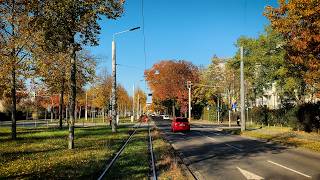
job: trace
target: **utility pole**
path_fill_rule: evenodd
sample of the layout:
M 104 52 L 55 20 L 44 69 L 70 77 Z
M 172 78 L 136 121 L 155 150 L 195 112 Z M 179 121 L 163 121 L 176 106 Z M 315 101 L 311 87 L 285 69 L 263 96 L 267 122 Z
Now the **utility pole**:
M 244 90 L 244 74 L 243 70 L 244 66 L 243 61 L 243 48 L 241 45 L 240 50 L 240 56 L 241 60 L 240 65 L 240 84 L 241 86 L 240 91 L 240 95 L 241 111 L 241 131 L 245 131 L 246 127 L 245 116 L 245 107 Z
M 87 102 L 88 104 L 87 99 L 87 91 L 86 93 L 86 98 L 85 111 L 85 119 L 87 122 L 87 119 L 88 107 Z
M 116 95 L 116 45 L 114 39 L 112 42 L 112 90 L 111 105 L 112 109 L 111 112 L 112 120 L 111 124 L 112 128 L 112 132 L 116 132 L 116 122 L 117 112 Z
M 131 122 L 135 121 L 134 120 L 134 115 L 135 117 L 134 110 L 135 106 L 134 108 L 135 103 L 134 100 L 135 102 L 134 97 L 135 99 L 135 93 L 134 95 L 135 91 L 135 87 L 133 84 L 133 95 L 132 108 L 132 113 Z
M 189 100 L 188 107 L 189 105 L 188 110 L 189 110 L 188 115 L 188 119 L 190 123 L 191 119 L 191 90 L 192 82 L 191 81 L 187 81 L 187 85 L 189 92 L 188 91 L 189 96 Z
M 219 95 L 216 97 L 218 97 L 217 100 L 217 125 L 219 125 L 220 121 L 220 102 Z

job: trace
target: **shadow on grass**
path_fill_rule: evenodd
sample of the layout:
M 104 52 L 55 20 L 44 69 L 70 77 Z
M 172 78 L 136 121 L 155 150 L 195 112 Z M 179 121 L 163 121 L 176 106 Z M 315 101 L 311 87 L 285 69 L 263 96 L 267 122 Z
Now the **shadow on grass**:
M 299 147 L 303 145 L 303 142 L 295 140 L 292 139 L 298 137 L 295 134 L 291 133 L 279 133 L 281 134 L 271 135 L 271 137 L 265 138 L 268 142 L 273 142 L 281 144 L 286 146 L 295 147 Z
M 1 158 L 2 162 L 3 163 L 11 161 L 13 161 L 22 157 L 22 156 L 25 157 L 30 156 L 34 156 L 38 154 L 44 153 L 48 153 L 64 149 L 66 149 L 62 147 L 60 148 L 55 148 L 40 150 L 31 150 L 25 151 L 9 152 L 0 153 Z
M 1 132 L 0 135 L 0 142 L 5 143 L 5 142 L 18 141 L 16 142 L 28 140 L 28 142 L 32 142 L 32 140 L 36 141 L 39 140 L 43 139 L 43 140 L 47 139 L 56 138 L 67 138 L 68 136 L 68 127 L 64 127 L 61 129 L 56 127 L 50 128 L 40 127 L 42 128 L 19 128 L 17 132 L 17 139 L 12 141 L 11 136 L 11 132 Z M 111 128 L 109 127 L 102 126 L 98 126 L 96 127 L 79 127 L 75 128 L 75 134 L 76 138 L 81 138 L 87 136 L 95 136 L 106 135 L 111 133 Z M 129 125 L 122 125 L 118 127 L 118 133 L 122 133 L 124 128 L 125 129 L 131 126 Z M 41 134 L 41 133 L 45 133 L 46 134 Z
M 2 151 L 0 160 L 3 162 L 12 162 L 16 159 L 26 158 L 27 157 L 32 160 L 39 160 L 35 158 L 39 153 L 39 157 L 44 156 L 51 159 L 55 156 L 64 156 L 64 153 L 59 153 L 59 151 L 67 152 L 68 154 L 73 151 L 83 155 L 83 153 L 88 155 L 83 156 L 84 159 L 80 158 L 81 161 L 53 162 L 52 161 L 49 169 L 40 167 L 40 170 L 32 170 L 23 174 L 19 174 L 22 172 L 12 173 L 12 175 L 6 176 L 0 175 L 0 179 L 5 179 L 9 178 L 18 179 L 63 179 L 77 178 L 84 179 L 96 179 L 105 165 L 106 160 L 110 158 L 110 153 L 117 149 L 119 149 L 128 135 L 129 129 L 125 126 L 120 126 L 118 133 L 112 134 L 110 129 L 103 127 L 76 128 L 75 133 L 75 149 L 71 150 L 66 150 L 67 141 L 67 134 L 68 132 L 66 128 L 62 130 L 56 129 L 43 129 L 41 130 L 37 129 L 37 132 L 31 132 L 31 136 L 24 137 L 16 141 L 12 141 L 17 148 L 19 148 L 25 143 L 32 145 L 32 143 L 44 145 L 46 144 L 59 143 L 54 145 L 56 146 L 46 148 L 46 146 L 40 146 L 41 150 L 37 145 L 34 149 L 20 150 L 17 152 L 4 152 L 7 150 Z M 53 134 L 53 136 L 49 136 L 45 134 L 49 131 L 59 134 Z M 50 141 L 54 138 L 58 140 L 57 142 Z M 41 137 L 42 134 L 45 137 Z M 100 152 L 97 155 L 96 152 Z
M 33 172 L 25 173 L 27 174 L 14 175 L 7 177 L 0 175 L 0 179 L 96 179 L 100 176 L 99 171 L 103 168 L 105 161 L 105 159 L 101 159 L 97 160 L 95 159 L 91 159 L 90 161 L 83 163 L 85 162 L 69 162 L 68 164 L 58 163 L 52 166 L 48 169 L 42 169 L 41 171 Z

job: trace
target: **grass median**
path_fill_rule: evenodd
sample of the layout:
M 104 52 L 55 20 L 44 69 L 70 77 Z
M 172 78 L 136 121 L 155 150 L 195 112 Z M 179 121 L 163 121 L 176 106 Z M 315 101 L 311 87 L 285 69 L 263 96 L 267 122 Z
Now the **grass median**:
M 137 131 L 135 135 L 134 135 L 121 154 L 118 159 L 110 170 L 110 172 L 106 175 L 106 179 L 148 179 L 149 173 L 150 173 L 149 162 L 148 139 L 148 134 L 147 129 L 143 128 L 142 128 L 138 130 Z
M 317 152 L 320 152 L 320 134 L 314 133 L 307 133 L 303 131 L 293 131 L 291 128 L 287 127 L 266 126 L 264 127 L 254 128 L 250 128 L 246 131 L 241 133 L 242 136 L 246 136 L 258 138 L 278 143 L 289 146 L 306 149 Z
M 157 172 L 158 170 L 158 179 L 165 179 L 184 180 L 193 179 L 193 178 L 190 173 L 188 175 L 187 169 L 183 168 L 182 162 L 179 159 L 175 154 L 173 149 L 171 145 L 163 138 L 164 135 L 159 130 L 155 129 L 153 132 L 153 145 L 156 162 Z
M 0 128 L 0 179 L 46 179 L 91 178 L 98 178 L 106 164 L 106 162 L 119 148 L 127 137 L 131 128 L 128 126 L 120 126 L 117 134 L 112 134 L 111 129 L 104 126 L 96 126 L 98 127 L 78 128 L 75 129 L 75 149 L 71 150 L 67 149 L 68 129 L 44 128 L 17 128 L 18 139 L 14 141 L 10 140 L 10 128 Z

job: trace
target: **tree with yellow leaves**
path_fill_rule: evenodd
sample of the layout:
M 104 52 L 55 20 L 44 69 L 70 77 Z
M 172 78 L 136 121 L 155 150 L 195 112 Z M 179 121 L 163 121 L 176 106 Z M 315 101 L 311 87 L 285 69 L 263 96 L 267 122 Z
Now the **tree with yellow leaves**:
M 283 36 L 285 41 L 283 45 L 286 52 L 286 58 L 290 71 L 290 75 L 302 79 L 301 87 L 298 89 L 302 97 L 305 93 L 306 88 L 312 91 L 310 92 L 320 97 L 320 21 L 320 1 L 316 0 L 279 0 L 279 7 L 274 8 L 269 5 L 266 9 L 265 16 L 270 20 L 272 28 L 273 28 Z M 304 102 L 304 98 L 301 98 L 300 104 Z
M 116 19 L 123 13 L 123 0 L 106 0 L 87 1 L 65 0 L 64 1 L 58 0 L 48 0 L 38 4 L 39 13 L 36 13 L 39 18 L 37 22 L 42 27 L 45 34 L 45 40 L 48 40 L 52 44 L 56 47 L 60 45 L 70 53 L 70 67 L 69 71 L 70 85 L 70 101 L 69 105 L 70 113 L 70 120 L 68 121 L 69 127 L 69 136 L 68 149 L 74 149 L 74 129 L 75 117 L 74 117 L 76 105 L 77 79 L 77 61 L 76 56 L 77 52 L 81 50 L 83 45 L 98 45 L 98 39 L 97 37 L 100 32 L 100 26 L 97 21 L 101 19 L 101 16 L 105 16 L 110 19 Z
M 34 28 L 32 22 L 35 18 L 32 13 L 32 6 L 31 2 L 22 0 L 4 0 L 0 2 L 0 60 L 0 79 L 2 82 L 1 84 L 5 83 L 7 85 L 1 89 L 10 89 L 11 97 L 11 106 L 12 134 L 11 132 L 12 139 L 16 139 L 16 119 L 17 99 L 16 95 L 17 91 L 17 82 L 23 78 L 27 77 L 30 72 L 33 68 L 32 59 L 32 51 L 34 47 L 34 43 L 39 40 L 41 34 L 40 32 L 34 33 L 31 30 Z
M 142 115 L 143 112 L 145 112 L 146 104 L 147 97 L 144 91 L 138 87 L 135 91 L 134 94 L 134 99 L 135 105 L 134 105 L 136 108 L 135 112 L 137 112 L 137 115 Z

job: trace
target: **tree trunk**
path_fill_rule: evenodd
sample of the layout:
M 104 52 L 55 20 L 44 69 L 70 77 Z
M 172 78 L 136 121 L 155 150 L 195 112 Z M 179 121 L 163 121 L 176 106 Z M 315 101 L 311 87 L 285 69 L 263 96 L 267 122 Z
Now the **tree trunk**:
M 12 76 L 11 93 L 12 100 L 11 105 L 11 118 L 12 122 L 11 133 L 12 139 L 16 139 L 16 75 L 15 68 L 14 66 L 12 72 Z
M 50 111 L 51 115 L 50 113 L 51 117 L 51 122 L 53 122 L 53 109 L 52 105 Z
M 64 98 L 63 100 L 64 94 L 64 89 L 65 79 L 63 79 L 61 83 L 60 95 L 59 104 L 59 128 L 62 129 L 63 119 L 63 110 Z
M 102 108 L 102 122 L 105 122 L 105 108 Z
M 74 147 L 74 132 L 75 116 L 75 112 L 76 94 L 76 57 L 75 50 L 73 47 L 72 54 L 71 63 L 70 82 L 70 101 L 69 114 L 70 118 L 69 125 L 69 140 L 68 147 L 69 149 L 73 149 Z
M 172 108 L 172 114 L 173 112 L 172 116 L 175 117 L 175 101 L 173 101 Z

